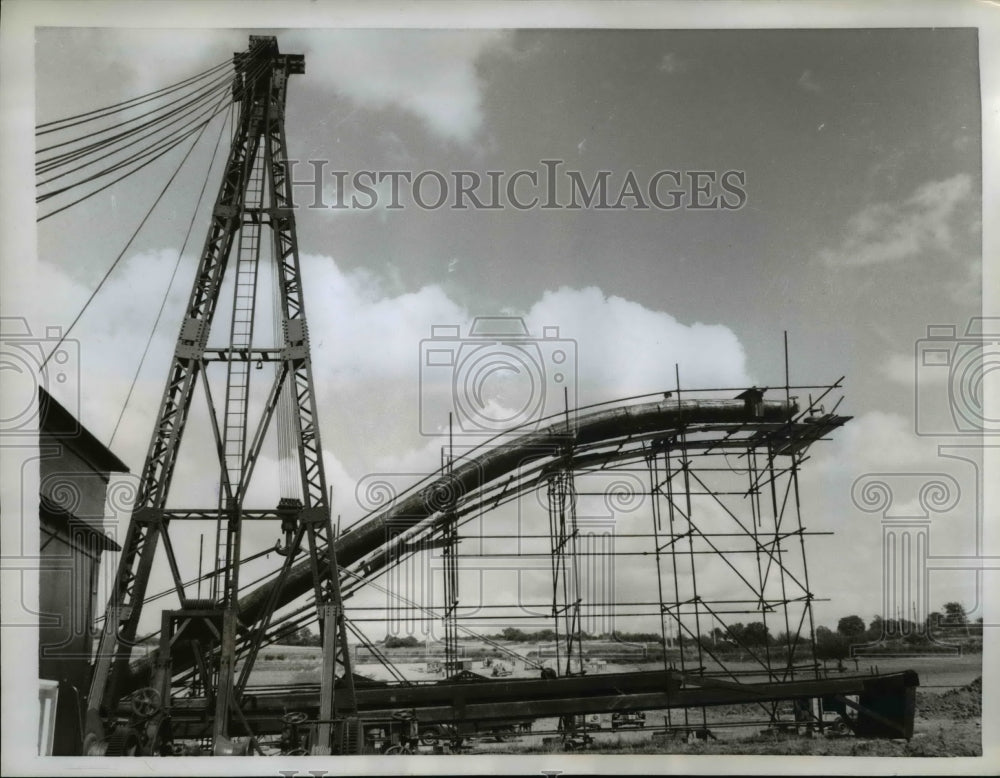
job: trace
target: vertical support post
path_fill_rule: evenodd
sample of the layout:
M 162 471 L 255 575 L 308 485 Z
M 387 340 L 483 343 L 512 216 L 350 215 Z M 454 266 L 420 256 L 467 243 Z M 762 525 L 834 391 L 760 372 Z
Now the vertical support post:
M 785 642 L 784 649 L 786 653 L 785 669 L 782 678 L 784 680 L 795 680 L 795 652 L 798 642 L 798 634 L 793 636 L 790 617 L 785 565 L 783 557 L 782 539 L 783 508 L 779 511 L 777 495 L 777 484 L 778 474 L 775 469 L 773 447 L 769 441 L 767 449 L 767 479 L 769 484 L 773 533 L 773 539 L 770 544 L 772 558 L 776 559 L 780 578 L 781 595 L 785 629 Z
M 680 670 L 682 675 L 686 674 L 686 662 L 684 648 L 684 628 L 681 611 L 680 574 L 677 561 L 677 544 L 684 535 L 678 533 L 675 524 L 675 517 L 677 512 L 674 496 L 674 481 L 675 473 L 672 463 L 672 449 L 666 445 L 663 453 L 664 461 L 664 483 L 666 487 L 666 497 L 668 509 L 668 533 L 670 550 L 672 574 L 674 585 L 674 619 L 676 623 Z M 689 712 L 686 706 L 683 713 L 685 727 L 689 725 Z
M 805 604 L 805 612 L 808 619 L 811 650 L 814 668 L 814 676 L 818 679 L 822 676 L 816 650 L 815 626 L 812 607 L 813 596 L 809 582 L 808 569 L 804 541 L 804 527 L 802 521 L 798 476 L 798 462 L 799 454 L 793 451 L 791 455 L 790 475 L 794 500 L 794 507 L 801 554 Z
M 695 623 L 694 635 L 698 659 L 698 671 L 702 676 L 705 671 L 702 640 L 700 628 L 700 601 L 697 586 L 697 571 L 695 561 L 694 540 L 695 528 L 692 517 L 691 484 L 691 458 L 687 449 L 686 423 L 682 417 L 679 421 L 678 441 L 681 457 L 680 461 L 685 503 L 683 514 L 687 524 L 687 532 L 692 594 L 691 601 L 694 607 Z M 678 408 L 681 408 L 681 386 L 679 376 L 679 365 L 675 364 L 676 393 Z M 702 726 L 707 729 L 707 712 L 702 706 Z
M 670 664 L 667 655 L 668 644 L 667 621 L 667 606 L 664 600 L 663 573 L 662 565 L 663 561 L 663 545 L 660 541 L 662 526 L 660 504 L 660 492 L 661 488 L 658 463 L 657 443 L 654 441 L 646 458 L 646 463 L 649 477 L 652 526 L 654 546 L 654 555 L 657 577 L 657 589 L 658 617 L 663 645 L 662 659 L 664 672 L 669 672 Z M 672 725 L 672 714 L 669 706 L 666 710 L 666 725 L 669 729 Z M 673 547 L 672 539 L 668 544 Z
M 233 608 L 226 608 L 223 614 L 221 647 L 214 722 L 213 723 L 213 747 L 217 752 L 229 736 L 230 709 L 232 701 L 234 675 L 235 669 L 237 613 Z
M 339 614 L 337 606 L 332 603 L 326 603 L 318 607 L 322 637 L 322 658 L 320 702 L 316 732 L 316 741 L 312 746 L 312 755 L 327 755 L 331 753 L 332 726 L 335 715 L 334 705 L 335 661 L 338 649 L 338 631 L 336 627 Z
M 357 718 L 357 702 L 354 685 L 352 663 L 346 637 L 346 624 L 339 580 L 340 575 L 336 560 L 331 526 L 330 541 L 328 545 L 328 556 L 331 568 L 330 580 L 322 597 L 317 598 L 317 610 L 320 616 L 323 651 L 323 660 L 316 740 L 312 749 L 314 755 L 332 754 L 334 747 L 332 737 L 335 730 L 346 733 L 356 726 L 351 720 Z M 336 687 L 336 670 L 338 666 L 342 669 L 342 688 L 338 691 Z M 336 729 L 333 725 L 334 719 L 345 719 L 342 726 Z M 339 751 L 341 744 L 336 744 Z
M 759 496 L 759 482 L 760 476 L 757 467 L 755 446 L 748 446 L 746 453 L 749 484 L 747 494 L 751 512 L 750 529 L 759 590 L 757 605 L 763 627 L 765 665 L 769 680 L 778 681 L 778 676 L 772 661 L 767 618 L 767 612 L 770 606 L 766 591 L 771 565 L 763 566 L 761 555 L 763 545 L 760 540 L 762 520 Z M 771 721 L 775 722 L 778 717 L 778 703 L 769 703 Z M 769 554 L 769 560 L 773 560 L 774 547 Z
M 764 645 L 765 663 L 769 679 L 777 682 L 778 677 L 773 665 L 768 637 L 769 631 L 767 620 L 767 612 L 770 606 L 766 591 L 770 565 L 765 569 L 761 555 L 764 546 L 760 541 L 762 520 L 759 497 L 759 482 L 760 476 L 757 467 L 755 446 L 748 446 L 746 451 L 747 471 L 749 482 L 747 494 L 751 513 L 750 532 L 757 575 L 757 605 L 764 631 Z M 776 711 L 776 705 L 772 708 Z
M 458 584 L 458 546 L 459 540 L 457 518 L 455 511 L 457 495 L 454 489 L 450 489 L 446 517 L 442 530 L 443 545 L 442 552 L 443 570 L 442 568 L 444 605 L 442 620 L 444 629 L 445 659 L 445 673 L 446 677 L 457 669 L 459 656 L 457 613 L 459 599 Z M 453 416 L 449 412 L 449 447 L 443 470 L 449 478 L 453 472 Z
M 161 617 L 161 627 L 159 643 L 159 648 L 152 686 L 161 696 L 161 700 L 166 701 L 170 699 L 170 682 L 171 650 L 173 639 L 173 614 L 169 611 L 163 611 Z
M 572 472 L 568 467 L 562 467 L 548 479 L 548 501 L 553 583 L 552 612 L 555 624 L 556 662 L 558 667 L 560 663 L 559 639 L 559 622 L 562 621 L 565 638 L 566 656 L 563 674 L 573 674 L 573 661 L 575 656 L 577 664 L 577 672 L 583 673 L 583 660 L 581 626 L 581 601 L 577 549 L 579 531 L 576 519 L 576 495 Z
M 457 621 L 458 591 L 458 537 L 456 516 L 452 513 L 448 517 L 442 530 L 444 541 L 443 553 L 444 605 L 443 617 L 446 672 L 453 672 L 457 666 L 459 655 Z

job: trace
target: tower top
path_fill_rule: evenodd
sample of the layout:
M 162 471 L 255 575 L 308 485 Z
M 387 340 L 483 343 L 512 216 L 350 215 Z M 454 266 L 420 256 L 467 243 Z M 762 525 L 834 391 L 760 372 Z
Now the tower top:
M 288 75 L 305 73 L 304 55 L 298 54 L 280 54 L 276 36 L 250 35 L 248 51 L 234 53 L 233 62 L 238 74 L 246 71 L 248 62 L 252 59 L 256 67 L 265 59 L 270 60 L 271 66 L 285 71 Z

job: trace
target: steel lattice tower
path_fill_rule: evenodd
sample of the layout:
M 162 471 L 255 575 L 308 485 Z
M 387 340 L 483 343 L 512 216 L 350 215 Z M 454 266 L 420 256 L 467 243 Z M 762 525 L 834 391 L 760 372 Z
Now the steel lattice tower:
M 211 738 L 215 753 L 223 753 L 232 735 L 252 734 L 240 706 L 250 671 L 278 603 L 272 600 L 262 613 L 243 623 L 239 609 L 241 532 L 245 519 L 280 520 L 285 542 L 281 580 L 305 541 L 312 561 L 313 587 L 325 655 L 314 753 L 328 753 L 345 745 L 334 741 L 335 722 L 349 721 L 356 708 L 338 576 L 325 574 L 336 569 L 328 490 L 323 465 L 288 164 L 284 121 L 288 76 L 304 73 L 304 56 L 280 54 L 274 37 L 250 36 L 249 51 L 235 54 L 234 102 L 240 106 L 231 146 L 168 374 L 107 611 L 88 698 L 85 753 L 157 753 L 170 721 L 172 656 L 197 667 L 196 685 L 215 703 Z M 198 392 L 204 392 L 219 462 L 219 504 L 209 510 L 171 511 L 167 503 L 192 400 Z M 297 498 L 282 499 L 275 511 L 248 510 L 243 503 L 263 446 L 283 398 L 288 402 L 298 473 Z M 121 699 L 154 560 L 162 547 L 181 608 L 164 612 L 152 685 Z M 190 518 L 217 522 L 216 567 L 210 600 L 193 600 L 180 574 L 170 528 Z M 272 348 L 254 347 L 258 270 L 267 237 L 276 270 L 281 338 Z M 209 348 L 209 334 L 226 277 L 234 288 L 227 346 Z M 251 364 L 259 367 L 265 362 L 274 364 L 274 376 L 258 417 L 251 412 Z M 218 409 L 206 374 L 210 365 L 225 371 L 224 405 Z M 343 670 L 335 693 L 336 668 Z M 238 673 L 237 645 L 243 662 Z

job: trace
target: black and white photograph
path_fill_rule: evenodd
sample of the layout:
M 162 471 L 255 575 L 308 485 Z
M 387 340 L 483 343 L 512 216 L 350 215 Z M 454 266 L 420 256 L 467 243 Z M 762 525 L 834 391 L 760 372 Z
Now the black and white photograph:
M 31 2 L 3 2 L 0 398 L 4 774 L 44 775 L 79 769 L 117 775 L 789 772 L 994 774 L 998 767 L 995 652 L 1000 552 L 997 507 L 1000 459 L 1000 316 L 995 225 L 1000 121 L 1000 15 L 991 3 L 640 3 Z

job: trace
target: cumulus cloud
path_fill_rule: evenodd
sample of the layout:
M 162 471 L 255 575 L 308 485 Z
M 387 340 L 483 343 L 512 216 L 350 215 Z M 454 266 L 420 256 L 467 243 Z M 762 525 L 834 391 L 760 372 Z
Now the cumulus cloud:
M 321 73 L 338 93 L 363 106 L 379 109 L 389 106 L 401 108 L 422 120 L 430 131 L 449 140 L 469 143 L 483 123 L 481 82 L 476 63 L 484 51 L 505 41 L 508 34 L 498 30 L 471 31 L 467 30 L 358 30 L 324 32 L 288 31 L 282 38 L 285 48 L 301 50 L 306 54 L 309 69 Z
M 454 302 L 439 285 L 428 285 L 414 292 L 388 294 L 373 275 L 363 271 L 344 273 L 330 257 L 304 256 L 303 271 L 310 279 L 307 296 L 318 389 L 338 439 L 363 454 L 357 462 L 370 469 L 410 459 L 400 452 L 424 450 L 427 436 L 446 433 L 449 411 L 455 412 L 458 432 L 491 431 L 491 420 L 529 420 L 518 411 L 538 416 L 563 410 L 562 386 L 569 386 L 571 404 L 583 404 L 674 387 L 674 363 L 679 364 L 683 387 L 749 385 L 743 348 L 733 331 L 719 325 L 681 323 L 669 315 L 593 288 L 549 290 L 522 315 L 526 332 L 515 349 L 471 333 L 477 314 Z M 364 440 L 362 448 L 347 441 Z M 426 450 L 420 461 L 431 461 Z
M 845 236 L 839 247 L 822 249 L 820 258 L 828 267 L 864 266 L 898 261 L 914 257 L 929 251 L 948 252 L 952 247 L 954 234 L 962 211 L 961 206 L 973 198 L 972 177 L 967 174 L 959 174 L 947 179 L 927 182 L 916 189 L 913 194 L 900 203 L 880 202 L 869 205 L 851 217 L 847 223 Z
M 835 437 L 835 443 L 819 447 L 816 451 L 818 464 L 813 468 L 816 472 L 825 471 L 824 478 L 829 476 L 834 470 L 855 474 L 874 469 L 906 468 L 929 463 L 937 458 L 936 445 L 933 441 L 917 438 L 914 433 L 912 421 L 899 413 L 872 411 L 852 419 Z
M 746 356 L 736 335 L 725 326 L 696 323 L 685 325 L 667 313 L 653 310 L 618 296 L 607 296 L 598 288 L 573 289 L 566 287 L 545 293 L 524 317 L 533 331 L 542 332 L 545 326 L 559 326 L 561 337 L 572 338 L 576 342 L 581 402 L 596 402 L 627 395 L 671 389 L 675 384 L 675 364 L 679 365 L 682 388 L 705 388 L 715 386 L 738 386 L 750 383 L 746 368 Z

